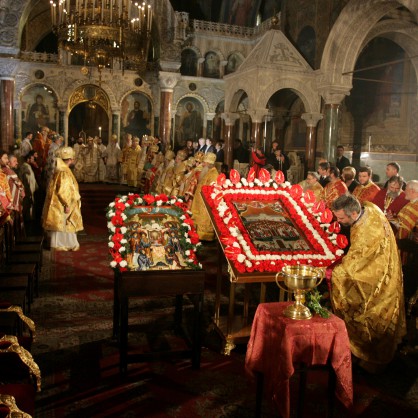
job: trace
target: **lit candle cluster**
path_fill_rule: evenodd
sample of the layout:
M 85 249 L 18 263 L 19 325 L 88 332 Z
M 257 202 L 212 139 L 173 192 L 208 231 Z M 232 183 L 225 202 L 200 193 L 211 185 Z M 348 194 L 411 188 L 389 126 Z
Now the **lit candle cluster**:
M 58 1 L 50 0 L 52 25 L 57 26 L 77 25 L 82 26 L 87 24 L 91 24 L 107 26 L 120 26 L 125 27 L 129 26 L 132 31 L 150 31 L 152 22 L 152 11 L 151 6 L 145 2 L 133 2 L 130 0 L 60 0 Z

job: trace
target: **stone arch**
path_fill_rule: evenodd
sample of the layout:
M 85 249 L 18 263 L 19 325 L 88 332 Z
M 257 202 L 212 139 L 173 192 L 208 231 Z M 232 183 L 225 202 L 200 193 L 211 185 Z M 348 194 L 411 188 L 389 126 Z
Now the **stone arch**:
M 377 24 L 384 16 L 402 6 L 407 7 L 416 17 L 418 12 L 418 6 L 413 4 L 412 0 L 352 0 L 342 11 L 334 25 L 330 33 L 325 46 L 320 67 L 322 76 L 320 77 L 319 84 L 324 84 L 337 86 L 346 91 L 351 90 L 352 74 L 344 74 L 353 70 L 355 66 L 356 60 L 367 37 L 371 27 Z M 356 22 L 355 26 L 351 22 Z
M 192 47 L 187 47 L 182 49 L 181 54 L 181 61 L 180 74 L 188 76 L 196 76 L 198 72 L 199 64 L 199 60 L 201 56 L 200 50 L 196 47 L 190 46 Z
M 227 60 L 226 69 L 225 67 L 226 74 L 229 74 L 236 71 L 245 59 L 245 57 L 242 52 L 235 50 L 233 50 L 227 54 Z M 235 57 L 233 56 L 237 56 L 239 58 L 240 62 L 238 65 L 231 63 L 231 58 Z M 232 67 L 230 68 L 234 67 L 233 71 L 229 71 L 228 68 Z
M 172 112 L 174 116 L 177 112 L 178 104 L 183 100 L 189 98 L 193 98 L 200 102 L 201 103 L 205 113 L 206 113 L 210 112 L 210 108 L 208 103 L 206 99 L 202 96 L 198 94 L 191 93 L 187 93 L 179 97 L 175 104 L 173 106 Z
M 220 78 L 221 71 L 220 70 L 220 66 L 222 61 L 224 61 L 224 56 L 222 52 L 220 50 L 216 49 L 211 49 L 207 51 L 206 51 L 204 55 L 205 60 L 204 63 L 203 75 L 204 77 L 215 78 Z M 214 55 L 217 59 L 212 61 L 208 61 L 208 57 Z
M 389 39 L 401 47 L 411 59 L 411 62 L 415 72 L 418 81 L 418 33 L 416 30 L 416 25 L 412 23 L 406 23 L 403 21 L 389 21 L 385 20 L 380 22 L 369 32 L 362 45 L 362 49 L 373 39 L 376 37 L 381 37 Z
M 319 96 L 315 89 L 312 88 L 306 79 L 295 79 L 288 76 L 284 76 L 276 79 L 265 88 L 260 93 L 257 97 L 256 108 L 266 108 L 269 98 L 277 91 L 285 89 L 289 89 L 295 93 L 301 100 L 305 108 L 305 113 L 311 113 L 320 112 L 321 101 Z
M 235 112 L 238 108 L 240 102 L 242 98 L 243 94 L 246 94 L 248 98 L 248 103 L 251 104 L 251 99 L 249 94 L 245 88 L 245 86 L 236 86 L 233 93 L 231 98 L 230 98 L 228 107 L 226 107 L 227 103 L 226 98 L 225 101 L 225 112 Z

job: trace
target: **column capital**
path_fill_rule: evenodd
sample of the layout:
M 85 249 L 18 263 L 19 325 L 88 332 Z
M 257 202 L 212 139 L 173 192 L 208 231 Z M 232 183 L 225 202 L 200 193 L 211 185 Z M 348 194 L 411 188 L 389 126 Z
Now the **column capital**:
M 197 64 L 203 64 L 201 63 L 205 62 L 205 58 L 203 57 L 199 58 L 198 58 L 197 62 L 199 63 Z
M 159 81 L 160 87 L 162 91 L 168 91 L 172 92 L 174 88 L 180 79 L 181 75 L 178 73 L 166 72 L 160 71 L 159 74 Z
M 5 59 L 0 59 L 0 78 L 3 79 L 10 80 L 14 80 L 15 78 L 15 72 L 18 65 L 18 61 L 13 59 L 14 58 L 9 58 Z
M 323 86 L 318 89 L 320 94 L 323 98 L 325 102 L 325 104 L 340 104 L 345 98 L 345 97 L 350 95 L 350 89 L 346 89 L 348 88 L 344 86 Z
M 316 127 L 319 121 L 323 119 L 323 114 L 319 113 L 305 113 L 301 115 L 301 117 L 304 121 L 305 120 L 307 126 L 310 127 Z
M 206 119 L 209 120 L 213 120 L 214 116 L 215 118 L 216 113 L 212 112 L 207 112 L 206 115 Z
M 225 121 L 225 125 L 230 126 L 234 125 L 235 121 L 240 118 L 240 115 L 237 113 L 233 113 L 229 112 L 227 113 L 221 113 L 221 116 L 224 121 Z
M 251 118 L 252 122 L 256 123 L 260 123 L 264 121 L 264 117 L 270 115 L 269 110 L 265 108 L 261 108 L 263 109 L 249 109 L 247 113 Z

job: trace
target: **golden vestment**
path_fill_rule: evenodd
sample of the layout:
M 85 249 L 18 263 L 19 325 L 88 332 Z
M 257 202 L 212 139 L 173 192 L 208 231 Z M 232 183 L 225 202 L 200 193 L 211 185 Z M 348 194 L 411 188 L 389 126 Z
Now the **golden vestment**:
M 89 145 L 83 149 L 84 163 L 84 181 L 87 183 L 93 183 L 98 181 L 99 177 L 99 164 L 100 152 L 96 143 Z
M 347 193 L 348 189 L 345 183 L 337 178 L 336 182 L 332 181 L 326 184 L 326 185 L 323 189 L 323 198 L 325 201 L 327 208 L 331 208 L 332 203 L 340 196 L 346 193 Z
M 215 182 L 219 174 L 215 166 L 209 169 L 209 170 L 199 182 L 196 188 L 194 196 L 191 207 L 192 217 L 195 223 L 198 235 L 200 240 L 205 240 L 210 241 L 215 239 L 215 233 L 207 210 L 202 197 L 201 192 L 203 186 L 212 184 L 212 182 Z
M 122 150 L 121 159 L 120 157 L 121 167 L 121 184 L 127 184 L 128 160 L 129 161 L 131 150 L 132 152 L 132 147 L 126 145 Z
M 128 153 L 127 168 L 127 184 L 130 186 L 137 187 L 138 185 L 138 167 L 141 148 L 138 144 L 135 148 L 131 148 L 131 150 L 129 154 Z
M 370 371 L 374 371 L 380 366 L 385 365 L 391 361 L 395 353 L 397 346 L 406 332 L 405 314 L 401 263 L 396 241 L 389 222 L 379 208 L 369 202 L 365 202 L 363 215 L 350 228 L 351 245 L 349 251 L 343 258 L 341 263 L 334 268 L 332 275 L 332 285 L 331 298 L 335 314 L 342 318 L 346 324 L 350 340 L 351 351 L 357 357 L 362 360 L 363 366 Z
M 416 226 L 418 229 L 418 200 L 408 202 L 403 208 L 402 208 L 398 214 L 397 218 L 399 223 L 399 228 L 397 234 L 397 239 L 404 239 L 409 238 L 410 234 Z
M 11 192 L 7 176 L 1 169 L 0 171 L 0 191 L 2 191 L 9 201 L 12 202 L 13 199 L 12 198 Z
M 358 185 L 354 190 L 352 194 L 355 197 L 359 200 L 362 205 L 365 201 L 372 202 L 375 197 L 379 191 L 380 190 L 379 186 L 374 183 L 370 181 L 369 183 L 364 186 L 362 185 Z
M 83 225 L 80 207 L 81 207 L 81 199 L 78 184 L 70 168 L 64 163 L 62 159 L 57 158 L 57 164 L 55 173 L 48 187 L 43 213 L 43 229 L 50 231 L 57 231 L 73 233 L 83 230 Z M 64 213 L 65 206 L 71 210 L 68 214 Z
M 169 196 L 178 196 L 180 186 L 184 178 L 186 167 L 184 160 L 180 162 L 175 162 L 175 164 L 169 168 L 167 170 L 165 177 L 163 189 L 163 193 Z

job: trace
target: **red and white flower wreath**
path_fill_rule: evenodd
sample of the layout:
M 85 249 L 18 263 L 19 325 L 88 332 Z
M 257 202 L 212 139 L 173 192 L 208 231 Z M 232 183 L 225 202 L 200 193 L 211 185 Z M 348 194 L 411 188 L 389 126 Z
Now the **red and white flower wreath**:
M 128 242 L 128 229 L 125 225 L 125 222 L 128 218 L 127 213 L 131 208 L 143 206 L 153 206 L 162 208 L 171 206 L 177 209 L 181 223 L 179 228 L 181 245 L 184 250 L 187 257 L 186 264 L 193 269 L 201 269 L 202 265 L 197 260 L 196 253 L 201 244 L 192 219 L 191 214 L 188 210 L 187 206 L 181 198 L 172 196 L 170 197 L 164 194 L 156 195 L 149 194 L 143 195 L 129 193 L 128 195 L 116 197 L 114 201 L 109 204 L 106 212 L 108 221 L 107 226 L 110 233 L 108 245 L 111 257 L 113 258 L 109 266 L 122 272 L 128 270 L 127 255 L 129 251 Z
M 246 178 L 241 178 L 237 170 L 231 170 L 230 179 L 226 179 L 224 174 L 219 175 L 216 182 L 210 186 L 203 186 L 202 192 L 212 211 L 226 256 L 240 273 L 251 272 L 277 272 L 287 265 L 307 264 L 317 267 L 326 267 L 338 260 L 344 253 L 342 249 L 347 245 L 346 237 L 338 234 L 341 226 L 336 222 L 332 222 L 333 215 L 323 201 L 317 202 L 312 191 L 303 192 L 301 185 L 292 185 L 288 182 L 284 182 L 283 172 L 278 171 L 274 180 L 270 178 L 268 170 L 262 169 L 257 179 L 252 169 Z M 255 200 L 264 201 L 280 201 L 290 214 L 297 227 L 302 231 L 309 242 L 313 250 L 303 250 L 274 252 L 257 250 L 253 244 L 233 204 L 237 200 Z

